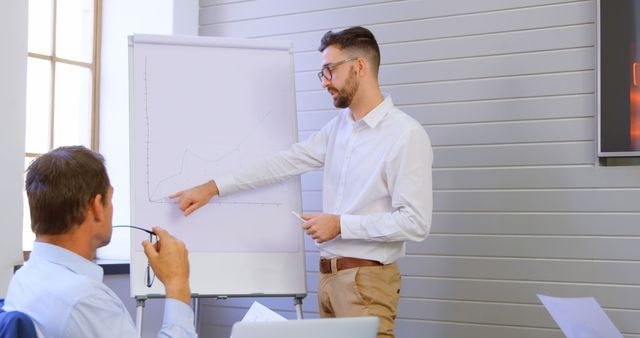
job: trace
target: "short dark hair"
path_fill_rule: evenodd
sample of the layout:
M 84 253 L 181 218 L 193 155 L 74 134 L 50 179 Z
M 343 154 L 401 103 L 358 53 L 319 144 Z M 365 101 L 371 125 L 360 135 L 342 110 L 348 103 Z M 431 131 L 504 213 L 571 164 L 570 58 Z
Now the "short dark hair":
M 338 46 L 340 49 L 351 50 L 362 53 L 367 60 L 371 63 L 372 67 L 377 75 L 380 63 L 380 52 L 378 44 L 372 32 L 363 27 L 357 26 L 355 27 L 351 27 L 338 32 L 327 31 L 322 38 L 318 49 L 321 53 L 328 47 L 334 45 Z
M 106 170 L 103 156 L 82 146 L 68 146 L 54 149 L 31 162 L 27 170 L 25 186 L 29 202 L 32 231 L 38 235 L 55 235 L 67 233 L 83 221 L 90 204 L 99 193 L 103 196 L 102 203 L 106 204 L 106 194 L 110 186 L 110 182 Z

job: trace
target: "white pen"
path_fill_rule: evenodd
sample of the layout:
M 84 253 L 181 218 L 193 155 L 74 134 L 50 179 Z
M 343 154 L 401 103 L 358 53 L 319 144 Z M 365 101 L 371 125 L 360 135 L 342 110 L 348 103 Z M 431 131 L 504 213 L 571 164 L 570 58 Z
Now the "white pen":
M 294 211 L 291 211 L 292 214 L 297 218 L 303 222 L 306 222 L 306 220 L 301 217 L 301 215 Z

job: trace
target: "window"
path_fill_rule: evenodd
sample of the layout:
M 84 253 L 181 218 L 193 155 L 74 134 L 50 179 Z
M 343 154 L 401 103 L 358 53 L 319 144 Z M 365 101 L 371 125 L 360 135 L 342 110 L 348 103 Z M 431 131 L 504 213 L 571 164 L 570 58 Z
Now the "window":
M 29 7 L 26 124 L 26 140 L 25 169 L 34 158 L 56 147 L 67 145 L 83 145 L 97 151 L 98 146 L 99 58 L 101 10 L 101 0 L 29 0 Z M 25 193 L 24 200 L 24 217 L 23 246 L 24 250 L 30 250 L 34 236 L 31 231 L 28 204 Z

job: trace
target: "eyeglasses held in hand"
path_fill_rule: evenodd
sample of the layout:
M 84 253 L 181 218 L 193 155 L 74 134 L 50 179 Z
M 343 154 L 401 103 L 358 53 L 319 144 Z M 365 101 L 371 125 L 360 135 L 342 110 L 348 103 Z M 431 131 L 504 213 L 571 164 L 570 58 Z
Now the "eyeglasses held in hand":
M 149 234 L 149 241 L 154 247 L 158 240 L 158 236 L 152 230 L 148 230 L 140 227 L 129 225 L 116 225 L 112 228 L 131 228 L 143 231 Z M 150 288 L 155 280 L 155 273 L 148 262 L 146 269 L 145 278 L 145 282 L 146 286 Z

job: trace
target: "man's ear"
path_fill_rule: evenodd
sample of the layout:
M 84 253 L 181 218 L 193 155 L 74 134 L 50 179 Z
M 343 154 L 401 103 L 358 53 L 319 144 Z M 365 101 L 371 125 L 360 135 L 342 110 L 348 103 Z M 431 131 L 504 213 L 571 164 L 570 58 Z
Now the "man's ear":
M 104 216 L 104 206 L 102 202 L 103 201 L 103 197 L 101 194 L 97 194 L 94 198 L 91 204 L 90 208 L 94 218 L 94 221 L 99 222 L 103 220 Z
M 367 59 L 363 57 L 359 57 L 356 61 L 357 73 L 359 77 L 363 77 L 368 71 L 369 73 L 368 61 Z

